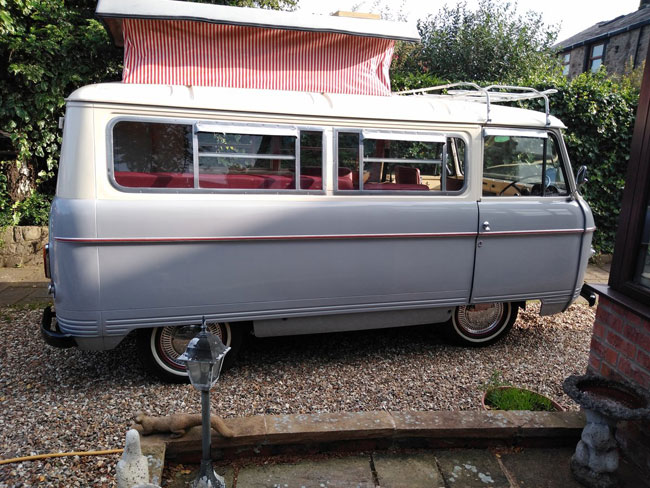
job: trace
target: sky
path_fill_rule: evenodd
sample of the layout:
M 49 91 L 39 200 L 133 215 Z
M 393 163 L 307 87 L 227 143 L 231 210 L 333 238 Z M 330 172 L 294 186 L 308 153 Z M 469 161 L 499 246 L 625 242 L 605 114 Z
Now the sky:
M 529 10 L 533 10 L 541 13 L 546 24 L 552 25 L 561 24 L 557 41 L 561 41 L 601 21 L 610 20 L 620 15 L 631 13 L 638 8 L 640 0 L 518 0 L 518 11 L 523 13 Z M 340 10 L 352 10 L 355 5 L 360 6 L 354 10 L 361 12 L 374 11 L 380 13 L 373 9 L 373 5 L 380 4 L 379 10 L 388 10 L 402 11 L 410 22 L 414 22 L 436 12 L 444 5 L 453 6 L 457 4 L 457 0 L 299 0 L 299 11 L 321 14 L 327 14 Z M 468 7 L 475 9 L 479 0 L 467 0 Z

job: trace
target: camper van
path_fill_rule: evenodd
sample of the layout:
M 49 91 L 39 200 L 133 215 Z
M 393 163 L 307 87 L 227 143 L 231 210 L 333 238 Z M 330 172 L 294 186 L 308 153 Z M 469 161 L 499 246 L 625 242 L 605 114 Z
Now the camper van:
M 98 351 L 114 348 L 133 333 L 147 367 L 169 381 L 185 381 L 185 366 L 178 360 L 203 319 L 231 350 L 227 359 L 231 364 L 246 332 L 262 338 L 437 323 L 465 346 L 483 346 L 504 337 L 528 300 L 540 300 L 542 316 L 562 312 L 580 295 L 595 225 L 590 210 L 578 191 L 583 175 L 576 182 L 562 135 L 564 124 L 549 113 L 547 95 L 523 89 L 546 100 L 546 113 L 495 104 L 522 96 L 494 87 L 412 92 L 385 96 L 245 88 L 127 83 L 109 83 L 83 87 L 68 96 L 56 196 L 52 205 L 46 263 L 55 308 L 45 310 L 41 331 L 48 344 Z

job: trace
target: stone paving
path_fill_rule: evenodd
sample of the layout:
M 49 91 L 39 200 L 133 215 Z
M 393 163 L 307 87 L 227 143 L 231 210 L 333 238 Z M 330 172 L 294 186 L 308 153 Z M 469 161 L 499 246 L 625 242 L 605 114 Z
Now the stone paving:
M 216 472 L 225 477 L 228 488 L 462 488 L 582 488 L 570 474 L 569 461 L 575 449 L 567 447 L 551 448 L 517 448 L 427 450 L 423 451 L 391 451 L 333 455 L 328 457 L 318 456 L 314 459 L 300 459 L 278 463 L 268 460 L 254 464 L 245 464 L 234 469 L 230 466 L 216 466 Z M 619 471 L 620 488 L 648 488 L 647 481 L 642 478 L 624 461 Z M 183 470 L 165 486 L 171 488 L 182 488 L 190 485 L 196 474 L 196 468 Z

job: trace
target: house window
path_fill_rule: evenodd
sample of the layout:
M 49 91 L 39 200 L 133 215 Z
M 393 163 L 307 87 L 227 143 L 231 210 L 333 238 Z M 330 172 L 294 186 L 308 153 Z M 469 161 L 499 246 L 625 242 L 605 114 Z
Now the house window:
M 570 57 L 571 57 L 570 53 L 567 53 L 563 55 L 562 65 L 563 67 L 563 74 L 564 76 L 568 76 L 570 67 Z
M 592 45 L 589 60 L 589 68 L 592 73 L 597 72 L 603 63 L 604 57 L 605 44 L 603 43 Z
M 620 215 L 610 275 L 609 286 L 621 294 L 643 304 L 650 304 L 650 147 L 648 143 L 650 139 L 650 103 L 648 103 L 650 91 L 650 65 L 646 64 L 633 139 L 631 145 L 631 152 Z
M 650 205 L 648 205 L 645 212 L 642 235 L 638 251 L 636 270 L 633 282 L 650 291 Z

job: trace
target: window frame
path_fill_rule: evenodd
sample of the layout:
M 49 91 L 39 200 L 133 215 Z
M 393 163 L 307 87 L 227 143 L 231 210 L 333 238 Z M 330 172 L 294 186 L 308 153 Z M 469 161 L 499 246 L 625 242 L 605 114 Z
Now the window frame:
M 333 127 L 333 145 L 334 175 L 338 175 L 339 167 L 339 133 L 359 134 L 359 176 L 363 173 L 364 161 L 370 161 L 364 157 L 364 132 L 369 135 L 386 136 L 384 140 L 404 140 L 428 142 L 442 142 L 443 148 L 441 163 L 441 189 L 446 179 L 445 161 L 450 155 L 447 145 L 449 139 L 454 138 L 463 140 L 465 147 L 464 160 L 463 187 L 459 190 L 454 191 L 444 190 L 371 190 L 363 189 L 362 178 L 359 178 L 359 189 L 347 190 L 339 190 L 338 185 L 338 177 L 334 178 L 333 189 L 334 195 L 352 195 L 425 196 L 429 197 L 436 196 L 452 196 L 464 194 L 468 190 L 469 160 L 470 146 L 467 135 L 461 132 L 452 132 L 429 130 L 398 130 L 375 128 L 343 127 Z M 371 140 L 383 140 L 372 137 L 365 137 Z M 382 158 L 383 162 L 388 159 Z
M 484 129 L 483 128 L 482 139 L 483 148 L 485 143 L 485 138 L 489 136 L 499 136 L 539 138 L 548 140 L 552 140 L 555 146 L 561 169 L 564 180 L 566 194 L 545 195 L 546 188 L 542 187 L 542 195 L 483 195 L 483 181 L 485 170 L 485 154 L 483 150 L 481 165 L 481 198 L 524 198 L 528 199 L 533 198 L 538 198 L 546 200 L 553 198 L 567 199 L 573 191 L 573 176 L 571 166 L 563 142 L 563 138 L 559 137 L 553 130 L 536 128 L 511 128 L 489 127 Z M 543 178 L 546 170 L 545 165 L 540 176 L 540 182 Z
M 250 123 L 234 121 L 220 121 L 169 117 L 127 116 L 118 116 L 110 120 L 106 127 L 107 173 L 110 184 L 117 190 L 127 193 L 156 193 L 169 194 L 210 193 L 233 194 L 302 194 L 324 195 L 326 191 L 327 178 L 326 165 L 326 127 L 307 125 Z M 298 187 L 300 186 L 300 138 L 301 132 L 321 132 L 321 174 L 322 184 L 320 190 L 302 189 L 269 189 L 203 188 L 199 187 L 199 167 L 198 132 L 219 132 L 219 130 L 207 131 L 198 131 L 198 127 L 208 127 L 218 129 L 231 129 L 244 131 L 230 133 L 243 133 L 253 135 L 278 135 L 282 132 L 296 131 L 295 150 L 295 180 Z M 134 122 L 184 125 L 191 126 L 193 163 L 193 188 L 135 187 L 127 187 L 119 184 L 115 178 L 113 135 L 114 127 L 121 122 Z
M 650 304 L 650 289 L 634 281 L 638 256 L 638 252 L 643 233 L 647 208 L 650 203 L 650 63 L 646 63 L 630 152 L 630 158 L 626 175 L 623 196 L 608 285 L 613 290 L 641 304 Z
M 570 73 L 571 55 L 571 51 L 570 51 L 563 54 L 562 63 L 563 75 L 567 77 Z M 566 69 L 566 74 L 565 72 Z
M 598 69 L 604 65 L 606 49 L 606 45 L 607 43 L 603 41 L 598 43 L 592 44 L 589 47 L 587 62 L 587 70 L 593 73 L 597 71 L 593 71 L 593 62 L 597 60 L 601 60 L 601 64 L 599 65 Z M 593 55 L 595 48 L 600 47 L 598 46 L 602 46 L 602 53 L 598 56 Z

